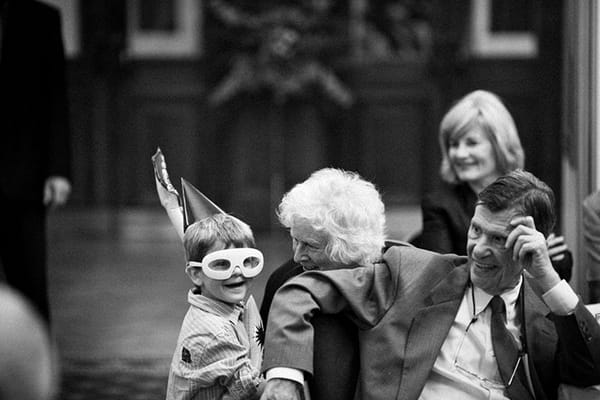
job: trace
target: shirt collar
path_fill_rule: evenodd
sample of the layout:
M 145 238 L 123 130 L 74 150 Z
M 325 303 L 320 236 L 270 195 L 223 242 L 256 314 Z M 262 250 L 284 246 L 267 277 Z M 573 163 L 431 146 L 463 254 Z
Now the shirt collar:
M 475 314 L 477 315 L 486 309 L 493 296 L 489 294 L 481 289 L 477 287 L 472 286 L 470 290 L 474 290 L 475 306 Z M 507 291 L 500 294 L 500 296 L 503 300 L 505 304 L 506 310 L 512 310 L 515 306 L 518 299 L 521 286 L 523 282 L 522 275 L 517 285 L 513 288 Z
M 200 294 L 197 294 L 191 289 L 188 294 L 188 301 L 191 305 L 211 314 L 227 319 L 235 324 L 239 320 L 243 309 L 243 304 L 230 304 L 217 300 L 211 299 Z

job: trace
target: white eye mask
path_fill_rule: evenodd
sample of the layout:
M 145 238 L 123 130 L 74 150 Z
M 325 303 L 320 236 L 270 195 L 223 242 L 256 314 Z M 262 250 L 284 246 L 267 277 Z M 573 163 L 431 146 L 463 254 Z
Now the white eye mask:
M 259 250 L 252 248 L 233 248 L 229 249 L 220 250 L 207 254 L 202 260 L 202 262 L 190 261 L 187 264 L 188 267 L 201 267 L 205 275 L 211 279 L 220 280 L 225 280 L 231 277 L 236 267 L 240 268 L 242 275 L 246 278 L 252 278 L 258 275 L 262 271 L 264 262 L 263 254 Z

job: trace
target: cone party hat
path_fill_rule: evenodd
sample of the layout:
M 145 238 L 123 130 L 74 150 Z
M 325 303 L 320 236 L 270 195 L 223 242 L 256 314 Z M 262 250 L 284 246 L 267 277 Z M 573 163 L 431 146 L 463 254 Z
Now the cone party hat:
M 182 190 L 182 197 L 184 220 L 184 232 L 188 226 L 197 221 L 220 213 L 223 214 L 227 214 L 201 192 L 185 179 L 181 178 Z

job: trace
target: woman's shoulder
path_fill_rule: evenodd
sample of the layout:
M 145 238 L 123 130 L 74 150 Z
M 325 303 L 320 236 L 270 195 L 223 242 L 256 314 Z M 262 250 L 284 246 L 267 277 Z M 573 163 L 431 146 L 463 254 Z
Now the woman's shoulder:
M 445 208 L 450 207 L 455 204 L 460 204 L 471 199 L 475 196 L 471 189 L 465 184 L 460 183 L 458 184 L 453 184 L 442 182 L 428 190 L 424 193 L 422 202 L 424 206 L 428 206 L 432 207 L 437 206 Z

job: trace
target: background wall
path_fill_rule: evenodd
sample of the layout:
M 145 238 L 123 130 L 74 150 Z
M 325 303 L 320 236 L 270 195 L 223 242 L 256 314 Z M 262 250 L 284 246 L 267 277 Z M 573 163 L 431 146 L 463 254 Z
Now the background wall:
M 527 153 L 526 167 L 561 192 L 561 119 L 562 2 L 557 0 L 540 2 L 501 1 L 499 9 L 489 2 L 490 12 L 504 17 L 483 27 L 471 23 L 481 18 L 470 1 L 428 1 L 395 26 L 414 29 L 408 33 L 425 32 L 418 41 L 391 46 L 377 52 L 372 49 L 382 43 L 365 34 L 374 26 L 383 26 L 387 13 L 413 2 L 383 2 L 390 8 L 372 9 L 366 1 L 334 1 L 332 27 L 343 27 L 341 36 L 329 33 L 323 37 L 348 37 L 346 52 L 327 61 L 341 81 L 351 90 L 355 100 L 349 109 L 317 97 L 302 97 L 278 106 L 262 95 L 241 95 L 216 107 L 208 99 L 217 77 L 224 74 L 223 48 L 214 48 L 223 36 L 205 3 L 176 0 L 168 2 L 128 2 L 97 0 L 76 9 L 79 37 L 80 49 L 70 58 L 69 73 L 75 171 L 73 205 L 128 206 L 156 205 L 149 159 L 158 145 L 166 155 L 172 177 L 184 176 L 229 210 L 238 213 L 259 229 L 268 229 L 274 220 L 273 209 L 283 192 L 317 168 L 331 166 L 354 169 L 378 184 L 389 206 L 419 203 L 422 192 L 436 182 L 439 157 L 436 128 L 445 110 L 458 98 L 474 88 L 488 89 L 501 95 L 514 115 Z M 143 4 L 158 7 L 153 20 L 159 27 L 156 32 L 132 18 L 132 10 Z M 510 29 L 515 38 L 508 48 L 486 52 L 485 48 L 494 49 Z M 501 23 L 525 12 L 523 26 L 507 27 Z M 166 3 L 172 6 L 173 25 L 160 21 Z M 520 43 L 522 37 L 534 39 L 533 51 Z M 196 15 L 196 24 L 176 18 L 187 14 Z M 189 48 L 168 50 L 170 45 L 184 41 Z M 474 48 L 473 37 L 483 40 L 483 50 Z M 224 2 L 230 4 L 245 5 L 243 1 Z M 147 42 L 157 44 L 154 53 Z M 65 18 L 73 18 L 72 10 Z

